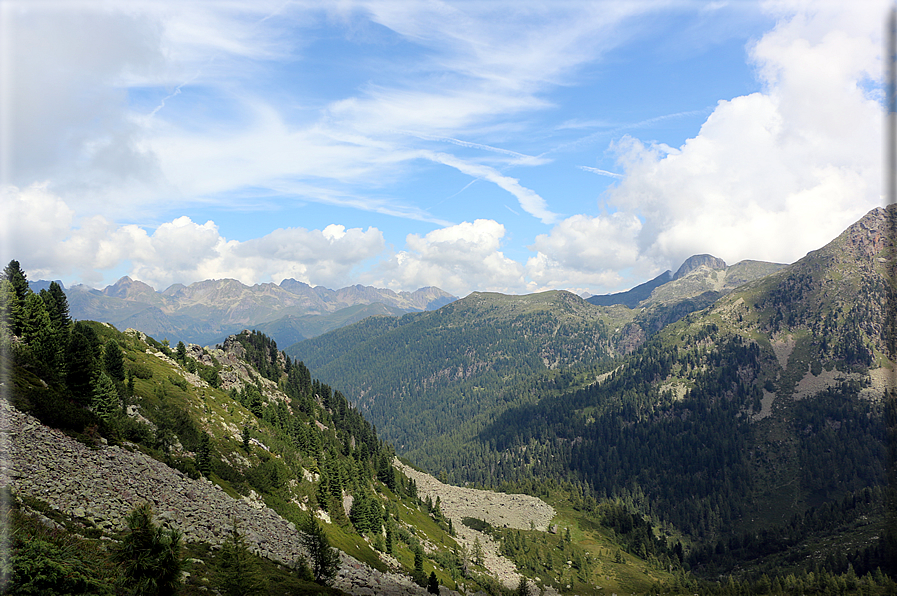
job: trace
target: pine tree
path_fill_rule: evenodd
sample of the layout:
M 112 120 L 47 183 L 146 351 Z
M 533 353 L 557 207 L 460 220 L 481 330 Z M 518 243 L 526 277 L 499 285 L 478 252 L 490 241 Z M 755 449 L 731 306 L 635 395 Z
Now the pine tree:
M 21 268 L 19 262 L 12 259 L 3 271 L 3 279 L 9 281 L 16 295 L 19 304 L 23 304 L 28 294 L 32 293 L 28 284 L 25 272 Z M 21 321 L 14 318 L 11 321 L 14 335 L 20 335 L 21 329 L 20 327 Z
M 211 455 L 210 438 L 208 433 L 203 432 L 200 439 L 200 444 L 196 452 L 196 467 L 204 476 L 208 477 L 211 473 L 212 469 L 211 462 Z
M 530 591 L 528 582 L 525 576 L 521 576 L 516 592 L 516 596 L 529 596 Z
M 431 571 L 427 584 L 427 592 L 433 594 L 439 594 L 439 586 L 438 579 L 435 573 L 435 571 Z
M 53 324 L 60 330 L 68 328 L 71 323 L 69 307 L 66 295 L 59 283 L 53 281 L 50 285 L 48 293 L 52 306 L 49 310 Z
M 214 582 L 220 593 L 226 596 L 248 596 L 265 593 L 266 587 L 255 560 L 249 550 L 245 538 L 239 531 L 235 518 L 232 523 L 231 533 L 222 546 L 217 556 Z
M 414 551 L 414 568 L 413 577 L 415 582 L 422 586 L 426 586 L 427 577 L 425 573 L 423 565 L 424 557 L 423 551 L 420 545 L 416 545 Z
M 386 553 L 391 555 L 394 554 L 394 539 L 392 526 L 392 522 L 387 522 L 386 529 Z
M 136 507 L 127 517 L 128 532 L 119 544 L 113 547 L 113 560 L 121 567 L 123 584 L 137 596 L 165 596 L 175 593 L 181 582 L 181 555 L 180 533 L 176 530 L 166 530 L 152 522 L 152 510 L 149 504 L 143 504 Z
M 484 554 L 483 549 L 478 537 L 476 537 L 474 542 L 473 549 L 473 560 L 475 564 L 482 566 L 484 561 L 483 562 Z
M 106 371 L 111 379 L 121 382 L 125 380 L 125 368 L 121 349 L 118 343 L 113 339 L 109 339 L 104 346 L 104 363 Z
M 89 404 L 92 394 L 92 387 L 95 377 L 99 374 L 98 353 L 99 341 L 93 329 L 82 322 L 78 322 L 73 327 L 65 353 L 66 371 L 66 384 L 76 399 L 85 405 Z
M 97 378 L 97 383 L 94 385 L 90 408 L 99 418 L 105 422 L 109 422 L 114 416 L 119 409 L 119 397 L 117 389 L 114 383 L 106 373 L 102 371 Z
M 250 431 L 248 426 L 243 426 L 242 432 L 241 434 L 242 444 L 244 451 L 248 454 L 250 450 L 250 437 L 251 439 Z
M 12 283 L 3 278 L 0 282 L 0 337 L 6 338 L 10 335 L 15 335 L 22 317 L 22 306 L 18 298 Z
M 186 364 L 187 355 L 186 352 L 186 347 L 183 341 L 179 341 L 176 348 L 176 356 L 175 360 L 182 364 Z
M 311 559 L 314 580 L 319 583 L 326 583 L 334 578 L 339 567 L 339 556 L 337 551 L 331 547 L 322 526 L 313 515 L 309 513 L 298 528 L 301 533 L 300 541 L 307 551 Z
M 24 341 L 30 346 L 33 353 L 40 361 L 52 366 L 57 365 L 57 355 L 59 351 L 59 347 L 45 303 L 38 294 L 29 293 L 24 301 L 20 323 L 20 334 Z

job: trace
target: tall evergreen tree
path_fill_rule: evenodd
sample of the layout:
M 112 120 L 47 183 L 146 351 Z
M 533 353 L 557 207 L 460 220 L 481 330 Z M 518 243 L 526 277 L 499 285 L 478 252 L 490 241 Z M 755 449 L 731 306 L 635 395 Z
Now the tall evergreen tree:
M 220 593 L 226 596 L 249 596 L 265 593 L 265 582 L 259 571 L 258 567 L 248 548 L 245 538 L 239 531 L 236 520 L 234 519 L 230 535 L 226 539 L 216 559 L 215 583 Z
M 313 515 L 309 513 L 298 528 L 301 533 L 300 541 L 307 551 L 311 559 L 313 575 L 316 582 L 321 583 L 327 583 L 335 576 L 339 566 L 339 559 L 338 552 L 330 546 L 329 542 L 320 523 Z
M 54 324 L 59 328 L 67 328 L 71 323 L 71 319 L 68 301 L 65 293 L 59 283 L 52 281 L 49 288 L 48 294 L 52 301 L 53 306 L 49 309 L 51 318 Z
M 119 397 L 117 389 L 114 383 L 111 379 L 105 372 L 101 372 L 98 376 L 93 388 L 93 392 L 91 402 L 91 409 L 102 421 L 109 422 L 119 409 Z
M 7 337 L 8 334 L 16 334 L 18 327 L 21 323 L 22 315 L 22 305 L 18 298 L 12 283 L 3 278 L 0 282 L 0 337 Z
M 424 554 L 420 545 L 416 545 L 414 551 L 414 568 L 413 577 L 416 583 L 422 586 L 426 586 L 427 577 L 425 573 L 423 565 L 424 563 Z
M 105 369 L 111 379 L 121 382 L 125 380 L 126 374 L 122 355 L 122 351 L 118 343 L 113 339 L 109 339 L 104 346 L 104 361 Z
M 20 330 L 20 335 L 31 348 L 36 357 L 43 362 L 52 366 L 56 364 L 57 356 L 60 347 L 52 327 L 51 321 L 44 302 L 38 294 L 30 293 L 24 300 Z
M 65 355 L 66 371 L 66 384 L 75 398 L 85 405 L 89 404 L 92 394 L 92 385 L 99 372 L 97 348 L 98 342 L 95 332 L 87 325 L 80 322 L 75 324 L 70 335 Z
M 211 462 L 211 455 L 210 438 L 208 433 L 203 432 L 200 439 L 200 444 L 196 452 L 196 464 L 197 468 L 204 476 L 208 477 L 211 473 L 212 469 Z
M 9 281 L 13 286 L 19 300 L 24 301 L 27 296 L 31 291 L 28 285 L 26 274 L 17 260 L 11 260 L 7 266 L 3 269 L 3 278 Z

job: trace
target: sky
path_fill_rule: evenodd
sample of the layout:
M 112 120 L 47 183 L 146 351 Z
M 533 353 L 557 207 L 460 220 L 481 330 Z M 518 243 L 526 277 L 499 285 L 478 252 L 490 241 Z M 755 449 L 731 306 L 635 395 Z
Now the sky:
M 555 288 L 591 295 L 624 290 L 682 264 L 692 254 L 711 253 L 731 264 L 746 259 L 791 263 L 828 242 L 865 213 L 882 204 L 882 37 L 888 1 L 830 1 L 478 1 L 92 0 L 0 0 L 0 261 L 18 260 L 30 279 L 103 287 L 126 275 L 162 290 L 172 284 L 233 277 L 248 285 L 290 278 L 335 289 L 359 283 L 399 291 L 434 285 L 460 297 L 476 290 L 520 294 Z

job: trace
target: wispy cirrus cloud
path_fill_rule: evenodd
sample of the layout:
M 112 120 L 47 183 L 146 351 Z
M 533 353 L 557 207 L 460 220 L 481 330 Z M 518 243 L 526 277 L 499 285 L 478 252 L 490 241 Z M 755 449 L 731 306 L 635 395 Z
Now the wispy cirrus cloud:
M 494 183 L 517 198 L 520 207 L 526 212 L 547 224 L 557 221 L 558 215 L 550 211 L 545 200 L 535 192 L 521 185 L 517 179 L 506 176 L 491 167 L 467 162 L 447 153 L 422 151 L 420 154 L 423 158 L 452 167 L 465 174 Z
M 620 179 L 625 177 L 621 174 L 620 174 L 597 168 L 586 166 L 576 166 L 581 170 L 613 178 Z

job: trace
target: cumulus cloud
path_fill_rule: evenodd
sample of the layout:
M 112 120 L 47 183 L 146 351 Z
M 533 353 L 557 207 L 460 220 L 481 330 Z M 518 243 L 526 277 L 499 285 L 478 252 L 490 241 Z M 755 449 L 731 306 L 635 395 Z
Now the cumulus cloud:
M 454 294 L 463 296 L 474 290 L 494 291 L 516 293 L 524 290 L 526 286 L 521 265 L 503 254 L 499 249 L 506 230 L 503 225 L 493 220 L 478 219 L 473 222 L 467 222 L 435 230 L 423 236 L 409 234 L 406 239 L 406 249 L 398 252 L 390 259 L 378 265 L 376 269 L 364 277 L 368 283 L 396 289 L 416 288 L 426 286 L 436 286 Z
M 547 234 L 538 235 L 530 249 L 537 254 L 528 260 L 526 267 L 527 276 L 541 288 L 588 288 L 593 291 L 615 288 L 623 279 L 618 271 L 640 264 L 644 272 L 651 272 L 650 264 L 642 263 L 637 246 L 637 237 L 641 229 L 641 222 L 634 216 L 618 212 L 608 216 L 591 217 L 584 215 L 576 215 L 562 221 Z
M 781 18 L 778 25 L 749 48 L 765 90 L 719 103 L 696 136 L 677 148 L 643 142 L 627 136 L 612 145 L 626 177 L 606 195 L 607 201 L 620 209 L 643 216 L 644 222 L 637 241 L 639 256 L 670 267 L 694 253 L 710 252 L 731 262 L 747 258 L 791 262 L 829 241 L 849 224 L 880 203 L 881 107 L 867 84 L 880 76 L 880 35 L 884 4 L 847 5 L 843 3 L 795 4 L 781 2 L 767 5 Z
M 19 260 L 32 279 L 52 277 L 76 278 L 96 285 L 104 280 L 104 272 L 124 268 L 129 275 L 162 290 L 173 283 L 188 283 L 204 279 L 234 278 L 248 284 L 270 281 L 278 282 L 290 277 L 316 285 L 340 287 L 351 284 L 354 268 L 382 253 L 385 245 L 382 233 L 376 228 L 361 229 L 332 224 L 319 231 L 296 228 L 278 229 L 262 237 L 241 242 L 224 239 L 214 221 L 199 224 L 184 216 L 159 225 L 150 233 L 137 225 L 118 225 L 97 215 L 76 223 L 71 208 L 43 186 L 33 186 L 23 190 L 6 186 L 0 193 L 0 209 L 11 216 L 2 218 L 0 233 L 6 242 L 0 248 L 0 261 Z

